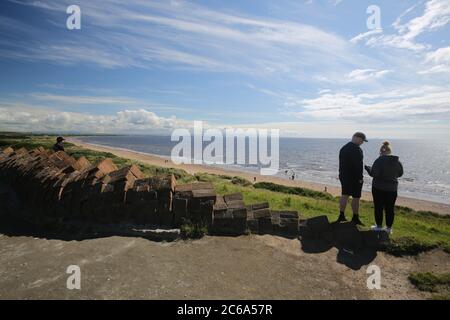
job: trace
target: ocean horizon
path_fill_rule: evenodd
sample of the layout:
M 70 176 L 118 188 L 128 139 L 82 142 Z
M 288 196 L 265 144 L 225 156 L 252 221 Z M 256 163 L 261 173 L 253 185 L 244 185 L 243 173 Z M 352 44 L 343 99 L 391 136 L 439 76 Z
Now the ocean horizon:
M 450 155 L 450 144 L 426 140 L 391 139 L 394 150 L 393 154 L 399 156 L 405 171 L 404 176 L 399 179 L 399 196 L 424 200 L 447 204 L 450 204 L 450 164 L 448 160 Z M 294 175 L 296 180 L 318 183 L 331 186 L 339 186 L 338 171 L 338 162 L 339 150 L 349 140 L 337 138 L 287 138 L 280 138 L 279 169 L 277 176 L 289 179 Z M 164 157 L 170 157 L 172 148 L 179 142 L 170 141 L 170 136 L 150 135 L 95 135 L 76 137 L 81 141 L 88 143 L 117 148 Z M 362 146 L 364 153 L 364 165 L 372 165 L 378 155 L 378 151 L 383 139 L 370 139 L 370 141 Z M 250 172 L 259 173 L 260 167 L 248 164 L 240 165 L 214 165 L 222 168 Z M 364 191 L 371 191 L 371 178 L 364 171 Z

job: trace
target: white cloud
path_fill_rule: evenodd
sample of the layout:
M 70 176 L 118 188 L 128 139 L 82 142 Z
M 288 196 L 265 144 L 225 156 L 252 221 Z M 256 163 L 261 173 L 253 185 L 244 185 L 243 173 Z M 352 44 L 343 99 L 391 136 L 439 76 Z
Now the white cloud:
M 425 3 L 425 8 L 422 15 L 414 18 L 403 24 L 402 25 L 401 20 L 406 14 L 411 12 L 416 6 L 411 7 L 407 11 L 397 18 L 393 25 L 397 32 L 396 34 L 384 34 L 378 35 L 374 32 L 370 31 L 359 35 L 350 40 L 354 43 L 366 39 L 366 45 L 374 47 L 390 47 L 402 49 L 407 49 L 415 51 L 420 51 L 429 48 L 429 45 L 416 42 L 416 38 L 423 33 L 435 31 L 440 29 L 449 23 L 450 19 L 450 1 L 446 0 L 430 0 Z
M 355 69 L 348 74 L 347 77 L 349 81 L 363 81 L 373 79 L 379 79 L 392 72 L 391 70 L 384 70 L 364 69 Z
M 450 63 L 450 47 L 446 47 L 444 48 L 440 48 L 433 52 L 428 53 L 426 57 L 426 61 L 430 62 L 439 63 Z
M 375 35 L 383 33 L 383 30 L 381 29 L 373 29 L 375 30 L 371 30 L 364 33 L 361 33 L 349 40 L 353 43 L 357 43 L 360 41 L 371 37 Z
M 145 109 L 127 110 L 123 110 L 111 115 L 94 115 L 72 112 L 61 112 L 49 109 L 35 107 L 23 104 L 9 105 L 0 104 L 0 125 L 3 130 L 20 131 L 70 132 L 95 133 L 170 133 L 170 130 L 180 127 L 184 127 L 189 128 L 192 124 L 188 121 L 178 119 L 175 117 L 163 117 L 159 116 L 153 112 Z
M 44 93 L 33 93 L 29 96 L 38 100 L 66 104 L 89 105 L 97 105 L 101 104 L 106 105 L 136 105 L 143 103 L 135 99 L 126 97 L 108 96 L 91 96 L 69 95 L 63 95 Z
M 428 66 L 428 68 L 417 73 L 422 74 L 431 74 L 448 73 L 450 76 L 450 47 L 446 47 L 444 48 L 440 48 L 435 51 L 428 52 L 425 57 L 425 62 Z
M 357 94 L 341 92 L 339 93 L 326 93 L 312 99 L 301 99 L 296 102 L 296 108 L 293 109 L 293 114 L 300 119 L 308 119 L 324 121 L 340 121 L 367 122 L 388 123 L 389 121 L 416 122 L 430 121 L 435 122 L 450 120 L 450 93 L 449 88 L 435 87 L 426 87 L 415 90 L 401 89 L 391 92 L 386 92 L 367 94 Z M 300 112 L 295 110 L 300 108 Z

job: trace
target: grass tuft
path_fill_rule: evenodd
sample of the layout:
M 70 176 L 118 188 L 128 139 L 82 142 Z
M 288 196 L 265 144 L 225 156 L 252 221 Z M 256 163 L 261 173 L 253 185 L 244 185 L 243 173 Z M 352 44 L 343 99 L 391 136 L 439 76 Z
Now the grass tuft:
M 254 184 L 254 187 L 258 189 L 263 189 L 290 194 L 297 195 L 319 199 L 324 199 L 329 200 L 333 199 L 333 196 L 327 193 L 312 190 L 304 188 L 298 187 L 294 187 L 286 186 L 268 182 L 259 182 Z
M 435 300 L 450 300 L 450 273 L 444 274 L 436 274 L 429 272 L 424 273 L 412 273 L 408 278 L 411 283 L 418 289 L 421 291 L 436 293 L 430 297 Z

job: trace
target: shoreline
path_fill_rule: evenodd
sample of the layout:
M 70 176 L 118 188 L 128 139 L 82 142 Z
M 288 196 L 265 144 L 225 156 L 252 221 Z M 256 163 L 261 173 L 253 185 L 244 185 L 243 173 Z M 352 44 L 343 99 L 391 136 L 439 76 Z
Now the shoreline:
M 175 168 L 182 169 L 191 174 L 202 173 L 207 173 L 221 175 L 238 176 L 252 182 L 254 177 L 256 177 L 256 182 L 269 182 L 287 186 L 307 188 L 317 191 L 324 191 L 326 186 L 327 192 L 334 196 L 340 196 L 340 187 L 298 180 L 290 180 L 277 176 L 265 176 L 258 174 L 236 169 L 221 168 L 203 164 L 176 164 L 171 161 L 169 157 L 160 156 L 121 148 L 97 145 L 85 142 L 73 137 L 67 137 L 67 141 L 81 147 L 101 152 L 109 152 L 119 157 L 136 160 L 146 164 L 169 168 Z M 429 211 L 446 215 L 450 215 L 450 205 L 442 203 L 399 196 L 396 205 L 401 206 L 408 207 L 417 211 Z M 362 196 L 362 200 L 373 201 L 371 192 L 363 191 Z

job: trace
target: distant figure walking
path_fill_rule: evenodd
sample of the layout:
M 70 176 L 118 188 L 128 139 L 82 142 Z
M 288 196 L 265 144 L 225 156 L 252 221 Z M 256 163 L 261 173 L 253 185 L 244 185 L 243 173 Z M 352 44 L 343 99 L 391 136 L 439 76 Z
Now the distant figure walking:
M 363 225 L 359 218 L 359 206 L 363 182 L 363 152 L 360 146 L 365 142 L 367 142 L 366 135 L 361 132 L 357 132 L 353 135 L 352 140 L 342 147 L 339 154 L 339 177 L 342 189 L 342 195 L 340 201 L 340 214 L 337 222 L 347 221 L 345 215 L 345 211 L 350 195 L 352 198 L 352 204 L 351 204 L 353 213 L 352 222 L 357 225 Z
M 56 142 L 53 146 L 52 150 L 56 152 L 61 151 L 65 151 L 63 143 L 64 140 L 65 142 L 65 139 L 63 137 L 59 136 L 58 138 L 57 136 Z
M 255 175 L 253 178 L 253 181 L 255 184 L 257 179 Z
M 391 234 L 395 213 L 395 203 L 397 198 L 398 184 L 398 178 L 403 175 L 403 167 L 398 156 L 392 155 L 392 145 L 387 141 L 385 141 L 380 148 L 380 156 L 375 161 L 372 167 L 366 166 L 365 167 L 369 175 L 373 177 L 372 188 L 372 192 L 374 203 L 374 209 L 376 225 L 371 227 L 374 230 L 379 231 L 383 230 Z M 385 211 L 386 219 L 386 228 L 383 229 L 383 211 Z

